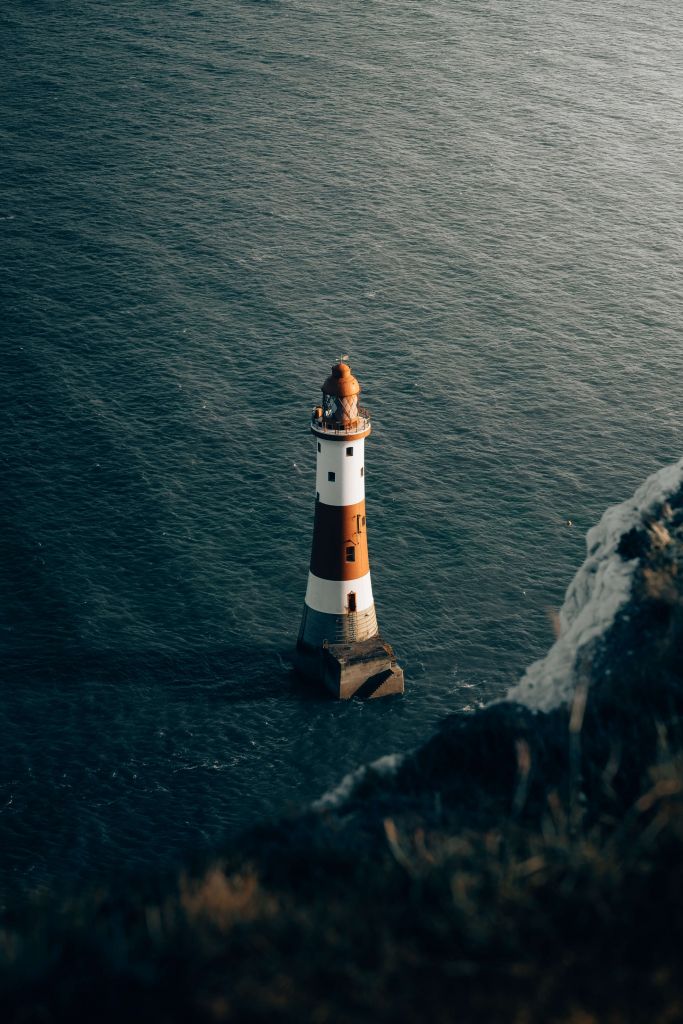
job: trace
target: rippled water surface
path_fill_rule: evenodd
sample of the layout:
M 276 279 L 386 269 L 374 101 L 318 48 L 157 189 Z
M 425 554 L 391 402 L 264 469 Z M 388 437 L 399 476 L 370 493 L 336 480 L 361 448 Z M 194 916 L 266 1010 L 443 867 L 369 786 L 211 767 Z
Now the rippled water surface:
M 82 3 L 8 2 L 1 13 L 0 268 L 4 348 L 1 401 L 2 693 L 0 712 L 0 879 L 4 893 L 166 866 L 260 819 L 313 799 L 361 761 L 418 744 L 443 716 L 499 695 L 552 640 L 548 617 L 583 556 L 583 535 L 608 503 L 627 497 L 645 475 L 681 454 L 683 13 L 676 3 L 447 0 L 324 3 L 314 0 Z M 303 603 L 314 499 L 314 449 L 306 418 L 331 363 L 348 352 L 376 424 L 366 452 L 372 575 L 382 628 L 407 670 L 405 698 L 340 705 L 293 687 L 288 660 Z

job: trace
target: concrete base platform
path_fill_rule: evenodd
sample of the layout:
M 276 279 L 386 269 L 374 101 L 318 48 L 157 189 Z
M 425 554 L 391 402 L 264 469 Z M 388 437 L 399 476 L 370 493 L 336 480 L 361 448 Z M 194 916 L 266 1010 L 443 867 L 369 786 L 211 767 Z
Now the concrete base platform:
M 303 675 L 315 682 L 320 683 L 338 699 L 348 699 L 352 697 L 371 698 L 404 693 L 404 673 L 396 661 L 393 650 L 379 635 L 367 640 L 348 643 L 324 644 L 319 648 L 312 648 L 302 645 L 297 646 L 295 654 L 296 667 Z

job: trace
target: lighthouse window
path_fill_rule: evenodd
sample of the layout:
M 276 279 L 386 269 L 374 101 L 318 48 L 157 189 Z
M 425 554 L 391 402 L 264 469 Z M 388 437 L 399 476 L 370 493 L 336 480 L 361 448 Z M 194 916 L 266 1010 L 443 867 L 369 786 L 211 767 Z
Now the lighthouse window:
M 362 478 L 364 475 L 364 467 L 361 467 L 360 474 Z
M 355 546 L 347 546 L 346 549 L 346 562 L 355 562 Z
M 346 455 L 347 457 L 352 456 L 354 452 L 353 447 L 347 447 L 346 450 Z
M 317 444 L 317 449 L 319 453 L 321 450 L 321 444 L 319 441 Z
M 356 603 L 356 595 L 354 592 L 350 592 L 348 596 L 348 611 L 352 613 L 356 612 L 357 608 Z
M 328 471 L 328 481 L 334 482 L 335 480 L 335 472 L 333 471 Z
M 363 516 L 362 519 L 362 523 L 365 527 L 366 523 L 366 516 Z

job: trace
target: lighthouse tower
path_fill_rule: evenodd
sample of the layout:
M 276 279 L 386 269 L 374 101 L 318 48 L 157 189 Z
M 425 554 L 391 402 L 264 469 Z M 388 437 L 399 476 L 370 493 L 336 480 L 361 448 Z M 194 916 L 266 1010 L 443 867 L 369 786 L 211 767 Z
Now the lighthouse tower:
M 309 576 L 296 652 L 297 667 L 305 675 L 323 684 L 337 697 L 379 696 L 404 692 L 403 670 L 397 665 L 392 649 L 380 636 L 373 598 L 367 540 L 367 522 L 365 502 L 365 440 L 371 432 L 370 413 L 359 405 L 360 386 L 347 363 L 340 360 L 322 386 L 322 404 L 314 409 L 311 420 L 317 451 L 315 518 Z

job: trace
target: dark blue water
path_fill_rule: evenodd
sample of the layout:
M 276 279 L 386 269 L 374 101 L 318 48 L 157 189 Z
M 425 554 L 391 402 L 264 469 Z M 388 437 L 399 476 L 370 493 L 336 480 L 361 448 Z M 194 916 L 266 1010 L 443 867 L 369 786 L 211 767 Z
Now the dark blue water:
M 552 640 L 548 617 L 583 556 L 583 534 L 607 504 L 626 497 L 647 473 L 681 455 L 683 70 L 683 14 L 676 3 L 445 1 L 323 4 L 317 0 L 133 3 L 9 2 L 0 16 L 0 281 L 3 345 L 0 415 L 1 528 L 0 887 L 4 895 L 166 867 L 264 817 L 305 804 L 362 761 L 418 744 L 444 715 L 501 694 Z M 292 686 L 288 663 L 305 589 L 314 493 L 314 450 L 306 419 L 330 364 L 348 351 L 376 425 L 366 453 L 372 574 L 381 625 L 406 668 L 407 695 L 397 700 L 338 705 Z

